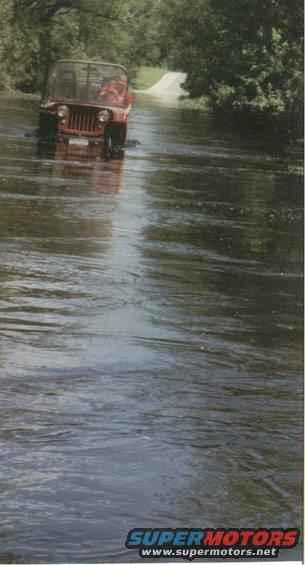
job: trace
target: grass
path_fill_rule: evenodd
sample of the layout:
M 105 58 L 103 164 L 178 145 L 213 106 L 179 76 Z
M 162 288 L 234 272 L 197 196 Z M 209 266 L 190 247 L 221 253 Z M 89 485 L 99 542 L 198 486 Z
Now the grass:
M 139 68 L 137 75 L 133 82 L 133 86 L 135 89 L 144 90 L 152 86 L 159 81 L 166 72 L 168 72 L 166 68 L 149 67 L 144 66 Z
M 180 108 L 186 109 L 197 110 L 205 111 L 206 112 L 210 110 L 209 101 L 207 97 L 203 96 L 201 97 L 192 99 L 187 97 L 184 97 L 180 99 L 179 104 Z

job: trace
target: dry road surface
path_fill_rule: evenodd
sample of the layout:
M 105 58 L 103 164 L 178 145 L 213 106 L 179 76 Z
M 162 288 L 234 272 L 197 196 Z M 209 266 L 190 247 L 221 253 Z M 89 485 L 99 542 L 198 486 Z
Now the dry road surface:
M 145 89 L 145 93 L 157 96 L 164 97 L 177 98 L 184 93 L 181 84 L 185 81 L 186 77 L 186 73 L 176 72 L 167 72 L 156 84 L 146 90 Z

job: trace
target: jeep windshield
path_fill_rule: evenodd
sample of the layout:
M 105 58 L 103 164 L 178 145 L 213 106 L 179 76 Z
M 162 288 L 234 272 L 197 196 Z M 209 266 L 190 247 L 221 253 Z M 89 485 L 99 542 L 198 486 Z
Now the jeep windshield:
M 92 105 L 106 105 L 105 96 L 101 96 L 101 92 L 116 88 L 115 81 L 125 79 L 126 87 L 128 82 L 128 76 L 126 70 L 122 66 L 114 64 L 83 61 L 60 60 L 52 66 L 49 72 L 42 98 L 42 103 L 53 102 L 63 102 L 78 103 Z M 117 100 L 112 96 L 110 105 L 115 106 L 124 106 L 121 100 Z

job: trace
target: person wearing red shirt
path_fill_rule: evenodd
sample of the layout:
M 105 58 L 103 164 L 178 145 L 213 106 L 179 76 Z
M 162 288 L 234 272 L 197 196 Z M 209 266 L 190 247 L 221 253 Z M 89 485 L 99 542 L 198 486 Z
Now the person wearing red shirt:
M 130 113 L 133 100 L 133 96 L 131 91 L 127 87 L 127 78 L 125 74 L 121 73 L 114 78 L 107 82 L 102 88 L 101 92 L 99 96 L 108 104 L 118 106 L 123 106 L 127 117 Z
M 127 76 L 123 73 L 119 73 L 116 77 L 116 87 L 120 101 L 125 108 L 125 112 L 127 116 L 130 112 L 133 101 L 133 95 L 131 91 L 127 88 Z
M 99 95 L 100 98 L 106 103 L 110 105 L 120 105 L 119 95 L 116 86 L 116 81 L 115 79 L 111 79 L 103 86 Z

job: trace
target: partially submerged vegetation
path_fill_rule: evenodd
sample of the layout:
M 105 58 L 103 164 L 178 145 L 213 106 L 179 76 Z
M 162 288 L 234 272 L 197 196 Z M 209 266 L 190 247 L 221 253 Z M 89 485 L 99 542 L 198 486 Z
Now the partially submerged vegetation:
M 303 3 L 299 0 L 209 0 L 178 0 L 169 6 L 163 17 L 167 27 L 166 35 L 171 44 L 171 61 L 174 66 L 188 73 L 186 87 L 190 94 L 190 98 L 198 98 L 197 106 L 205 100 L 212 110 L 243 119 L 247 117 L 252 118 L 258 122 L 274 123 L 285 122 L 290 127 L 296 127 L 302 118 L 303 78 L 302 38 L 303 34 Z
M 180 107 L 184 109 L 197 110 L 207 112 L 211 111 L 210 103 L 209 102 L 209 98 L 205 96 L 203 96 L 196 98 L 191 98 L 188 96 L 183 96 L 180 100 Z
M 243 120 L 248 117 L 258 124 L 281 123 L 294 130 L 302 121 L 303 75 L 302 46 L 302 26 L 303 4 L 300 0 L 200 0 L 177 0 L 173 3 L 165 0 L 102 0 L 0 0 L 0 90 L 16 89 L 25 92 L 38 92 L 41 88 L 46 70 L 53 61 L 61 57 L 106 60 L 123 64 L 128 67 L 135 88 L 144 89 L 157 82 L 168 68 L 185 71 L 188 76 L 185 87 L 191 97 L 182 101 L 182 106 L 210 110 Z

